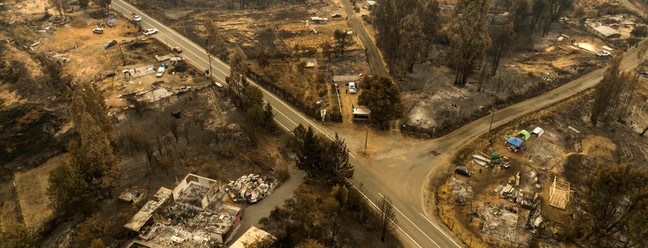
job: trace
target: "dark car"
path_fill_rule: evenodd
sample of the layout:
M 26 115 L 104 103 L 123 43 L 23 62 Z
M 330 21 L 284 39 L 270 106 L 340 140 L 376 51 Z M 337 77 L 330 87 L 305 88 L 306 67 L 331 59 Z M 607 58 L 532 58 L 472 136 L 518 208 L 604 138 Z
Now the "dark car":
M 116 43 L 117 45 L 117 41 L 116 40 L 112 40 L 108 42 L 104 45 L 104 49 L 106 49 L 110 47 L 115 45 Z
M 455 173 L 468 177 L 472 176 L 471 175 L 471 172 L 469 171 L 467 167 L 463 166 L 459 166 L 455 169 Z

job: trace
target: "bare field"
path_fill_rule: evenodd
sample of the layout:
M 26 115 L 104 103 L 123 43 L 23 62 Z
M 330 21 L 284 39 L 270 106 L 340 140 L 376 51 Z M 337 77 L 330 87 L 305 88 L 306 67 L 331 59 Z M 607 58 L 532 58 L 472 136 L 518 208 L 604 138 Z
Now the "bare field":
M 28 228 L 37 230 L 41 228 L 45 222 L 49 221 L 52 217 L 53 211 L 47 192 L 49 186 L 48 181 L 50 172 L 64 163 L 66 155 L 60 155 L 50 159 L 40 166 L 25 172 L 20 172 L 15 174 L 15 181 L 18 198 L 21 208 L 25 226 Z

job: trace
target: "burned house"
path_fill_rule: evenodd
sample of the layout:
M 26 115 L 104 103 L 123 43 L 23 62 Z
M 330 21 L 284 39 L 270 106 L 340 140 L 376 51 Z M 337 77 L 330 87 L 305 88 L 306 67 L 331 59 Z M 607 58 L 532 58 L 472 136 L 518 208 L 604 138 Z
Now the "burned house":
M 138 238 L 149 244 L 161 247 L 212 247 L 224 243 L 235 227 L 239 224 L 242 214 L 241 208 L 223 203 L 227 196 L 221 189 L 221 184 L 215 180 L 193 174 L 189 174 L 181 180 L 173 190 L 162 187 L 156 194 L 153 199 L 143 206 L 124 227 L 138 233 Z
M 604 40 L 606 40 L 620 38 L 621 36 L 620 32 L 613 28 L 606 25 L 602 25 L 601 23 L 595 22 L 587 22 L 585 25 L 585 29 L 589 32 Z
M 244 234 L 228 247 L 231 248 L 245 248 L 254 243 L 263 240 L 272 240 L 273 243 L 277 238 L 264 230 L 261 229 L 254 226 L 251 226 Z

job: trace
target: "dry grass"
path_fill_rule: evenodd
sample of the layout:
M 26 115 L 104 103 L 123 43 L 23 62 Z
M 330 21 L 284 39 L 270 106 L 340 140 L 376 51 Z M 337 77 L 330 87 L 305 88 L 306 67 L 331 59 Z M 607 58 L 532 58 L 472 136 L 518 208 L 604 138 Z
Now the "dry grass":
M 18 205 L 15 199 L 14 194 L 13 185 L 9 180 L 0 184 L 0 229 L 4 225 L 11 225 L 19 223 L 18 214 L 19 208 L 18 210 Z
M 29 171 L 17 173 L 15 175 L 15 185 L 25 224 L 29 228 L 39 228 L 52 217 L 53 213 L 47 193 L 48 185 L 48 178 L 51 171 L 63 163 L 65 155 L 60 155 L 46 161 L 43 165 Z

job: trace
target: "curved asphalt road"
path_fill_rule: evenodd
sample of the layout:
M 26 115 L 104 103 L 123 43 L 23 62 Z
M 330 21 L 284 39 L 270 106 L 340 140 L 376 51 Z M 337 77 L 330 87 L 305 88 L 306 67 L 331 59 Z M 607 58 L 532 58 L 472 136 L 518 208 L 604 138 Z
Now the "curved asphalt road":
M 382 134 L 383 137 L 371 137 L 371 139 L 382 139 L 390 146 L 370 150 L 370 158 L 361 156 L 353 151 L 362 151 L 364 143 L 364 129 L 359 127 L 354 130 L 336 130 L 345 138 L 350 150 L 351 161 L 355 166 L 355 177 L 352 181 L 365 195 L 372 205 L 377 203 L 385 196 L 390 198 L 396 212 L 398 234 L 406 247 L 440 248 L 459 247 L 464 245 L 454 241 L 455 237 L 445 226 L 439 224 L 435 218 L 426 212 L 426 207 L 422 201 L 428 193 L 427 184 L 429 176 L 446 170 L 450 156 L 464 144 L 487 132 L 490 115 L 471 123 L 443 137 L 433 140 L 412 140 L 395 133 Z M 495 115 L 494 128 L 512 120 L 573 96 L 595 85 L 601 80 L 604 69 L 599 69 L 558 88 L 536 97 L 500 110 Z M 175 31 L 121 0 L 113 0 L 111 7 L 129 18 L 132 12 L 143 17 L 142 28 L 156 27 L 159 31 L 154 37 L 171 47 L 178 46 L 183 49 L 183 57 L 198 68 L 208 68 L 209 62 L 205 49 Z M 316 124 L 274 95 L 260 87 L 264 94 L 264 100 L 272 105 L 275 112 L 275 121 L 288 132 L 301 123 L 305 126 L 312 126 L 315 130 L 329 138 L 333 136 L 334 130 Z M 229 66 L 216 58 L 211 56 L 213 76 L 222 83 L 229 74 Z M 622 64 L 624 70 L 634 67 L 640 62 L 637 57 L 637 49 L 633 49 L 626 56 Z

